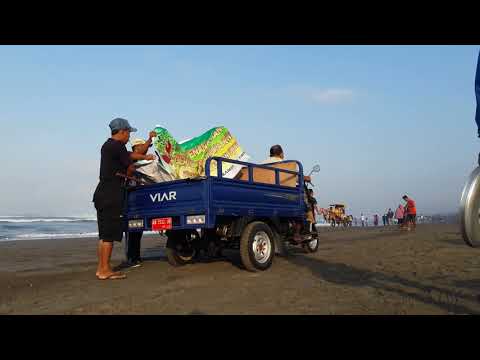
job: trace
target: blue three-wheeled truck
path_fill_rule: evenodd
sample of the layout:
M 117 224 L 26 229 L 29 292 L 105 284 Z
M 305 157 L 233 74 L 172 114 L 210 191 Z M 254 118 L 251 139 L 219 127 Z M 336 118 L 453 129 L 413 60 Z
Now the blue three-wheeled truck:
M 276 254 L 285 254 L 288 244 L 301 246 L 308 252 L 315 252 L 318 248 L 319 242 L 317 230 L 312 221 L 307 221 L 308 202 L 302 164 L 297 161 L 284 161 L 277 163 L 261 165 L 217 157 L 207 159 L 204 177 L 143 185 L 138 184 L 128 187 L 125 219 L 128 232 L 143 231 L 157 231 L 167 235 L 166 252 L 170 265 L 179 266 L 195 261 L 203 251 L 208 256 L 220 256 L 223 249 L 239 249 L 242 263 L 247 270 L 252 271 L 266 270 L 270 267 Z M 222 177 L 223 164 L 228 163 L 243 166 L 236 179 Z M 216 173 L 214 177 L 211 173 L 212 162 L 216 163 Z

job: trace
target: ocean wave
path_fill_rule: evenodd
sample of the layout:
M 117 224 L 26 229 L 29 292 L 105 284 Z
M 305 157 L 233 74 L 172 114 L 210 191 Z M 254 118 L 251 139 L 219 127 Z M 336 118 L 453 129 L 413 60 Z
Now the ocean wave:
M 35 233 L 18 235 L 11 238 L 11 240 L 41 239 L 62 238 L 75 238 L 94 237 L 98 236 L 98 232 L 90 232 L 88 233 L 78 233 L 74 234 L 70 233 L 59 233 L 55 234 L 43 233 Z
M 26 234 L 7 236 L 0 236 L 0 242 L 4 241 L 25 240 L 32 240 L 55 239 L 60 239 L 83 238 L 87 238 L 98 237 L 98 232 L 85 232 L 83 233 L 33 233 Z M 144 231 L 144 235 L 158 234 L 156 232 L 148 231 Z
M 49 222 L 93 222 L 97 220 L 96 218 L 31 218 L 25 219 L 27 218 L 0 217 L 0 223 L 26 223 Z

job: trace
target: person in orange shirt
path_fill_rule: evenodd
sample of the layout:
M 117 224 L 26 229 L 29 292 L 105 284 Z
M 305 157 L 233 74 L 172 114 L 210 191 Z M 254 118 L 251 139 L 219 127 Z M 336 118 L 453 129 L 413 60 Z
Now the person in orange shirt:
M 414 200 L 410 198 L 406 195 L 402 197 L 405 202 L 406 200 L 406 220 L 407 230 L 410 231 L 411 227 L 416 228 L 416 204 Z

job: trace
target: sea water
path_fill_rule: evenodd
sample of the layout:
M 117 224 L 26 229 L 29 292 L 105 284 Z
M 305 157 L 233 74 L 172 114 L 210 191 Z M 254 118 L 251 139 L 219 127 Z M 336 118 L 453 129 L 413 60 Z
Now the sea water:
M 98 237 L 98 232 L 96 218 L 90 217 L 38 217 L 16 216 L 0 216 L 0 241 L 19 240 L 66 238 L 91 237 Z

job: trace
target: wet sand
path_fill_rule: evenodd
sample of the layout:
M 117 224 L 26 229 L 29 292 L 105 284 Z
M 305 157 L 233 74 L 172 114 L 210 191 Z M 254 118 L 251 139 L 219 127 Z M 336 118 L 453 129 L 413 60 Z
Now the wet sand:
M 241 268 L 239 256 L 236 252 L 226 252 L 226 259 L 204 261 L 179 268 L 172 267 L 167 263 L 164 251 L 164 239 L 160 237 L 147 237 L 142 242 L 142 255 L 145 261 L 142 267 L 128 271 L 126 280 L 99 281 L 95 278 L 96 260 L 96 239 L 68 239 L 20 241 L 0 243 L 0 314 L 480 314 L 480 249 L 473 249 L 465 245 L 456 225 L 419 225 L 416 232 L 401 232 L 394 227 L 331 229 L 321 228 L 321 244 L 317 253 L 307 254 L 292 247 L 289 257 L 276 257 L 272 268 L 263 273 L 250 273 Z M 123 257 L 123 244 L 115 243 L 113 264 L 118 265 Z

